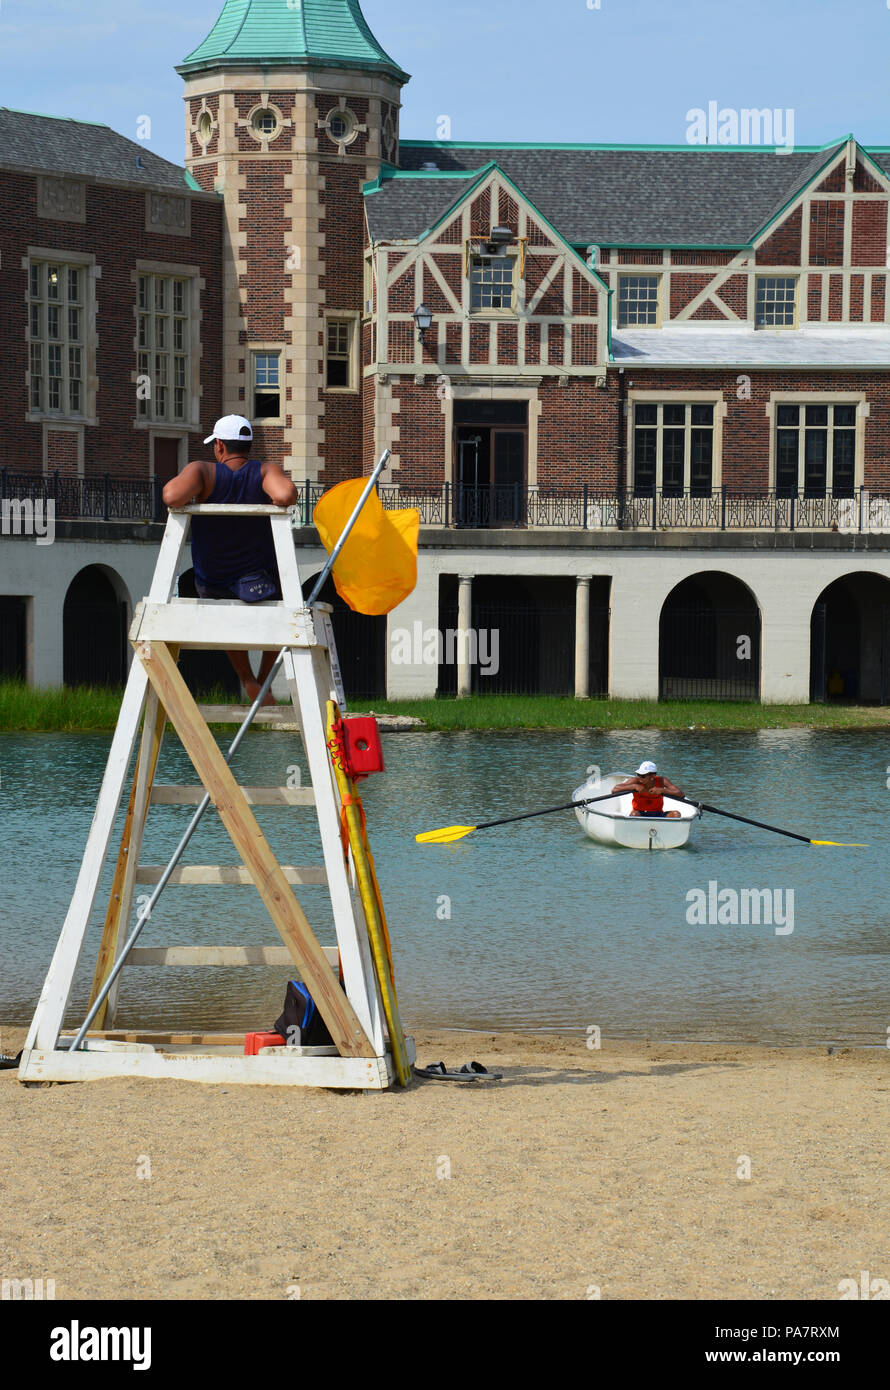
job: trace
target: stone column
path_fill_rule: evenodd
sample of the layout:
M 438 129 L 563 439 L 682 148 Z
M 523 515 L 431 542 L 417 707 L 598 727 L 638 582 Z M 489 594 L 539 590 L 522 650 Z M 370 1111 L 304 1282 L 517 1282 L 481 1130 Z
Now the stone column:
M 457 635 L 457 697 L 462 698 L 471 694 L 470 641 L 469 636 L 472 624 L 472 576 L 460 575 L 459 579 Z
M 576 576 L 575 647 L 575 699 L 589 699 L 589 645 L 590 589 L 591 575 Z

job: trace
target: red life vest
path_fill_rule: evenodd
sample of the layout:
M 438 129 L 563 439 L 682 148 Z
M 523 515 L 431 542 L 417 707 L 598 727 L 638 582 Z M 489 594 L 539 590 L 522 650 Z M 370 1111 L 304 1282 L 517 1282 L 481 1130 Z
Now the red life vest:
M 636 791 L 633 794 L 632 808 L 636 812 L 643 815 L 661 812 L 663 808 L 663 795 Z M 660 776 L 655 779 L 655 786 L 663 787 L 663 780 Z

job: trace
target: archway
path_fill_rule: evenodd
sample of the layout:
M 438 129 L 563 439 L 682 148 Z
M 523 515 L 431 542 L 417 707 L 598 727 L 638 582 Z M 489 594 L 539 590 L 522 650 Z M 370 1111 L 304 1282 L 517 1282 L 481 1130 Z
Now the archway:
M 329 604 L 333 607 L 332 619 L 339 663 L 347 700 L 385 699 L 387 675 L 386 648 L 387 616 L 369 616 L 353 612 L 337 593 L 332 578 L 329 576 L 317 600 Z M 301 581 L 304 597 L 310 594 L 318 576 L 317 572 Z
M 68 586 L 63 609 L 63 681 L 68 686 L 92 685 L 122 686 L 126 678 L 127 654 L 128 604 L 120 577 L 103 566 L 91 565 L 81 570 Z
M 721 572 L 701 572 L 682 581 L 669 594 L 662 607 L 659 630 L 659 694 L 662 699 L 691 699 L 758 700 L 760 696 L 761 666 L 761 620 L 759 608 L 750 590 L 740 580 Z
M 811 619 L 811 698 L 815 703 L 833 699 L 883 703 L 890 703 L 890 579 L 876 574 L 856 572 L 835 580 L 822 591 L 814 606 Z

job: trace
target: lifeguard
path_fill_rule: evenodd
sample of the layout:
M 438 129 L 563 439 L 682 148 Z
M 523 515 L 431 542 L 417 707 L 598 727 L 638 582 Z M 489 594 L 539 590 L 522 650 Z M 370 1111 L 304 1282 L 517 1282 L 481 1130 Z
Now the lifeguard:
M 657 765 L 651 761 L 643 761 L 633 777 L 614 786 L 612 790 L 613 794 L 633 792 L 631 816 L 653 816 L 669 818 L 680 818 L 680 812 L 676 810 L 664 811 L 663 806 L 663 795 L 683 798 L 683 792 L 665 777 L 658 775 Z

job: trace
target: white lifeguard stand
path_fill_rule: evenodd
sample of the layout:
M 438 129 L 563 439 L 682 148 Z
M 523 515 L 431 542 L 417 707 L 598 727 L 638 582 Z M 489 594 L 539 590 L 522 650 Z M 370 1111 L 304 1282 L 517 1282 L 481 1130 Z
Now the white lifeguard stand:
M 78 880 L 22 1053 L 18 1079 L 27 1084 L 124 1076 L 167 1077 L 203 1082 L 384 1089 L 398 1077 L 404 1085 L 415 1057 L 413 1042 L 387 1023 L 352 857 L 345 854 L 341 834 L 341 801 L 327 743 L 326 704 L 338 698 L 339 677 L 329 605 L 304 603 L 291 530 L 291 511 L 276 506 L 202 505 L 170 512 L 149 594 L 136 608 L 130 632 L 134 655 Z M 243 1035 L 125 1032 L 101 1025 L 113 1021 L 122 956 L 128 966 L 286 966 L 306 983 L 331 1034 L 334 1048 L 268 1047 L 253 1056 L 243 1056 Z M 311 788 L 243 788 L 238 784 L 176 666 L 181 648 L 279 650 L 311 776 Z M 136 886 L 174 884 L 255 884 L 284 946 L 205 947 L 183 944 L 138 948 L 127 939 Z M 173 597 L 177 574 L 192 515 L 269 516 L 282 586 L 283 601 L 252 604 Z M 238 864 L 159 869 L 139 863 L 150 806 L 201 805 L 207 795 L 213 803 L 242 861 Z M 65 1014 L 94 907 L 137 740 L 139 749 L 90 1002 L 97 1010 L 92 1031 L 64 1029 Z M 251 806 L 316 807 L 324 865 L 303 868 L 278 864 Z M 166 720 L 171 722 L 192 762 L 202 786 L 155 785 L 155 769 Z M 338 948 L 320 947 L 292 886 L 327 886 L 333 912 Z

